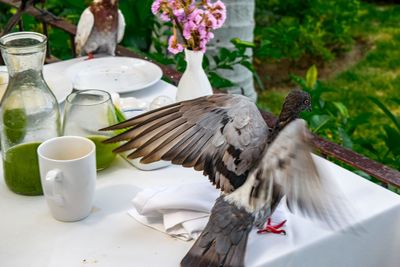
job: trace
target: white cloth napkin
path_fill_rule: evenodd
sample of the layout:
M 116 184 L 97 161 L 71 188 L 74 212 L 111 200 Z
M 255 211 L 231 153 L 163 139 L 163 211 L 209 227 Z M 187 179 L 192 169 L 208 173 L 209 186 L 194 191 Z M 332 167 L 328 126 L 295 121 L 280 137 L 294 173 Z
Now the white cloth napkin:
M 187 241 L 197 238 L 206 225 L 208 221 L 211 209 L 215 202 L 216 198 L 220 195 L 219 191 L 207 181 L 201 182 L 190 183 L 167 187 L 156 187 L 145 189 L 139 192 L 132 201 L 135 208 L 127 212 L 140 223 L 177 238 Z M 273 223 L 279 222 L 284 216 L 279 206 L 272 218 Z
M 216 199 L 220 193 L 207 181 L 202 182 L 190 183 L 167 187 L 158 187 L 145 189 L 138 193 L 136 197 L 132 200 L 135 208 L 129 211 L 129 214 L 138 221 L 143 224 L 170 235 L 186 241 L 197 238 L 207 223 L 210 211 Z

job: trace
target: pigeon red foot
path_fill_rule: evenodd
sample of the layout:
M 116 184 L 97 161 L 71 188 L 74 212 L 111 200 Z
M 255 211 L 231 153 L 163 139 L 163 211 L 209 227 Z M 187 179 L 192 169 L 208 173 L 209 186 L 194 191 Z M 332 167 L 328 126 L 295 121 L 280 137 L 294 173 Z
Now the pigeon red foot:
M 89 60 L 94 59 L 94 54 L 92 53 L 88 53 L 88 57 L 84 60 Z
M 276 225 L 272 225 L 271 222 L 271 218 L 269 218 L 268 217 L 267 222 L 264 228 L 257 231 L 258 234 L 263 234 L 267 233 L 280 234 L 286 235 L 286 231 L 282 229 L 281 228 L 285 225 L 286 221 L 286 220 L 283 221 Z

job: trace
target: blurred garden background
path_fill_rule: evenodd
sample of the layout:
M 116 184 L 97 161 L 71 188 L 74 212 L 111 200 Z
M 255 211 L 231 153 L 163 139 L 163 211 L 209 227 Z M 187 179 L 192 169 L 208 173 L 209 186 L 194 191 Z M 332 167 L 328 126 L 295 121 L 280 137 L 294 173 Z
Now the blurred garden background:
M 241 1 L 255 6 L 254 22 L 255 20 L 254 39 L 245 41 L 233 38 L 230 49 L 218 47 L 217 51 L 209 54 L 204 63 L 210 80 L 213 86 L 222 90 L 235 85 L 235 81 L 226 78 L 220 70 L 230 70 L 235 65 L 240 64 L 252 72 L 258 97 L 257 106 L 277 114 L 288 91 L 296 87 L 309 91 L 313 101 L 313 112 L 304 114 L 313 132 L 332 141 L 400 171 L 400 1 L 322 0 L 263 0 Z M 151 12 L 152 0 L 120 0 L 120 8 L 125 16 L 127 27 L 122 45 L 156 60 L 183 70 L 185 63 L 182 53 L 177 56 L 168 55 L 166 37 L 171 34 L 169 27 L 165 27 Z M 47 10 L 76 24 L 82 11 L 90 4 L 91 0 L 47 0 L 44 6 Z M 68 35 L 59 29 L 50 29 L 51 53 L 61 59 L 73 58 Z M 0 3 L 0 29 L 16 10 Z M 33 18 L 24 15 L 23 20 L 25 30 L 42 31 L 41 24 L 37 24 Z M 358 172 L 371 180 L 368 175 Z M 223 2 L 241 2 L 231 0 Z

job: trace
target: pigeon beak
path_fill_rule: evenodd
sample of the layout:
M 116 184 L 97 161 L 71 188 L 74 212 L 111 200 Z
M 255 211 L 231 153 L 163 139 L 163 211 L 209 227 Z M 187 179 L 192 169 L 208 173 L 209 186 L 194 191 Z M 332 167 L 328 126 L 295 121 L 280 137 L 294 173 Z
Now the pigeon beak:
M 312 106 L 310 104 L 307 108 L 307 111 L 311 112 L 312 110 Z

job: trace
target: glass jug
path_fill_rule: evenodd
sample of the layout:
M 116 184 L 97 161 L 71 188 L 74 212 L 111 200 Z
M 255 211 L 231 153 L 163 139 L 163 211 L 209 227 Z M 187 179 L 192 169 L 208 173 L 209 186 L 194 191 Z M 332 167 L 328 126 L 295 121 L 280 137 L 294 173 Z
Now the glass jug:
M 60 136 L 60 115 L 57 100 L 44 80 L 42 72 L 45 56 L 47 37 L 41 34 L 32 32 L 18 32 L 6 35 L 0 38 L 0 44 L 1 52 L 9 74 L 9 80 L 7 88 L 2 100 L 0 109 L 1 141 L 4 175 L 5 181 L 10 190 L 16 193 L 24 195 L 42 195 L 42 191 L 36 150 L 40 143 L 50 138 Z

